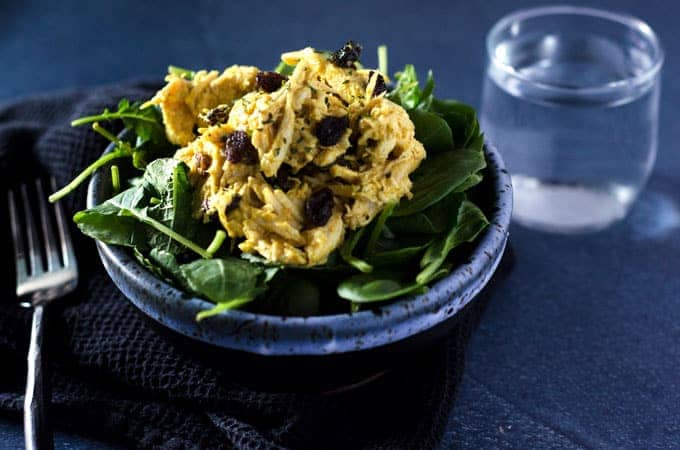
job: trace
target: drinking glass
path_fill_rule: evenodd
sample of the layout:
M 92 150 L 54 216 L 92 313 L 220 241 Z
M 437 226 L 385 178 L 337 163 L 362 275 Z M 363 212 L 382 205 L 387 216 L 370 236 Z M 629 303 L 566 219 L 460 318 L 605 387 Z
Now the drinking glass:
M 664 56 L 656 35 L 647 24 L 633 17 L 582 7 L 556 6 L 522 10 L 505 17 L 495 24 L 487 36 L 488 61 L 480 111 L 480 121 L 488 139 L 497 145 L 511 173 L 515 195 L 514 220 L 529 227 L 554 232 L 581 232 L 601 229 L 624 217 L 648 178 L 656 158 L 660 77 Z

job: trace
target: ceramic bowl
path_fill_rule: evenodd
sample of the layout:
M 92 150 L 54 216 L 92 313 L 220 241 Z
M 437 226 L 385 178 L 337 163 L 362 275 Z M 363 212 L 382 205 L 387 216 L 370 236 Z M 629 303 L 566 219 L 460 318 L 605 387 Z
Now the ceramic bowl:
M 475 190 L 475 200 L 485 212 L 491 224 L 468 251 L 465 259 L 447 277 L 435 283 L 427 293 L 408 297 L 367 310 L 353 313 L 308 317 L 284 317 L 233 310 L 199 322 L 195 320 L 197 312 L 210 308 L 211 304 L 205 300 L 193 297 L 158 278 L 139 264 L 128 249 L 97 243 L 102 262 L 113 281 L 126 297 L 145 314 L 165 327 L 190 338 L 222 348 L 263 356 L 296 356 L 309 357 L 348 354 L 379 348 L 393 348 L 427 338 L 431 340 L 445 333 L 451 326 L 457 313 L 475 298 L 493 275 L 506 247 L 512 207 L 512 191 L 510 178 L 498 152 L 492 145 L 486 144 L 485 151 L 488 164 L 483 182 Z M 110 170 L 101 170 L 90 181 L 87 202 L 89 208 L 110 197 Z

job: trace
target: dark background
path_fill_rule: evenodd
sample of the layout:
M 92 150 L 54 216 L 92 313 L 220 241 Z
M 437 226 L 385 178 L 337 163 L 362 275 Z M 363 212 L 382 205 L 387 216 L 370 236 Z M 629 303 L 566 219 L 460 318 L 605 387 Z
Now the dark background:
M 603 232 L 578 236 L 549 235 L 513 226 L 510 237 L 517 261 L 513 271 L 495 293 L 470 346 L 466 371 L 442 446 L 472 448 L 504 447 L 571 448 L 591 447 L 642 448 L 671 448 L 680 445 L 680 219 L 679 89 L 678 80 L 680 43 L 675 39 L 680 5 L 672 1 L 603 0 L 577 3 L 629 13 L 647 21 L 658 32 L 667 52 L 662 88 L 659 156 L 652 179 L 626 220 Z M 0 103 L 47 91 L 99 85 L 138 77 L 162 77 L 168 64 L 197 68 L 221 68 L 236 63 L 274 67 L 281 52 L 302 47 L 335 48 L 351 37 L 365 45 L 364 63 L 375 65 L 375 46 L 388 44 L 390 71 L 412 62 L 423 74 L 428 67 L 434 71 L 438 96 L 453 97 L 478 106 L 485 60 L 484 37 L 491 25 L 504 14 L 518 8 L 548 3 L 532 1 L 419 1 L 341 2 L 306 1 L 269 3 L 256 1 L 240 2 L 152 2 L 0 1 Z M 24 445 L 20 425 L 1 419 L 0 445 L 11 448 Z M 58 445 L 75 447 L 94 444 L 77 437 L 59 435 Z

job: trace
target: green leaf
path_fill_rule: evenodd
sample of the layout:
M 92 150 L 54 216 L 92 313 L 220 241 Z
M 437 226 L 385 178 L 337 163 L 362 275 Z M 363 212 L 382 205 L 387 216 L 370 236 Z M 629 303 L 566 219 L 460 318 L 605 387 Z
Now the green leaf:
M 168 74 L 178 76 L 187 80 L 191 80 L 193 79 L 195 75 L 195 71 L 193 71 L 189 69 L 182 68 L 177 66 L 169 65 L 168 68 Z
M 80 118 L 70 122 L 73 127 L 91 123 L 96 131 L 115 144 L 114 151 L 104 155 L 86 168 L 67 185 L 48 197 L 51 202 L 57 201 L 73 191 L 98 169 L 104 166 L 115 158 L 131 157 L 134 167 L 143 169 L 147 163 L 159 157 L 170 156 L 175 148 L 167 140 L 160 110 L 155 105 L 143 108 L 141 102 L 132 103 L 124 98 L 119 101 L 116 111 L 112 111 L 107 108 L 100 114 Z M 136 137 L 134 146 L 118 138 L 100 126 L 99 121 L 122 120 L 125 128 L 132 131 Z
M 391 218 L 388 224 L 389 228 L 392 232 L 400 234 L 410 233 L 421 234 L 437 234 L 443 231 L 437 224 L 433 223 L 428 215 L 423 212 L 419 212 L 410 215 Z
M 369 273 L 374 269 L 371 265 L 364 261 L 352 255 L 354 250 L 366 229 L 366 227 L 348 232 L 344 242 L 340 248 L 340 255 L 345 262 L 358 270 L 365 273 Z
M 439 201 L 458 188 L 469 184 L 468 179 L 486 166 L 484 154 L 476 149 L 457 149 L 457 150 L 433 155 L 424 161 L 412 176 L 413 182 L 412 192 L 414 196 L 409 200 L 402 200 L 393 213 L 393 217 L 400 217 L 420 212 Z
M 374 222 L 370 237 L 365 247 L 364 252 L 365 257 L 372 254 L 375 248 L 375 246 L 383 231 L 384 226 L 386 221 L 390 216 L 396 206 L 396 202 L 391 202 L 386 205 L 381 212 L 377 218 Z
M 288 315 L 299 316 L 311 316 L 319 313 L 321 306 L 321 296 L 320 291 L 316 284 L 311 280 L 300 277 L 296 277 L 288 279 L 278 299 L 282 312 Z
M 453 221 L 455 221 L 456 215 L 461 203 L 466 197 L 462 194 L 454 191 L 422 212 L 416 213 L 411 215 L 393 218 L 389 222 L 390 229 L 398 233 L 433 234 L 438 234 L 443 232 L 448 229 Z
M 471 242 L 487 227 L 488 222 L 482 211 L 478 207 L 468 200 L 465 200 L 460 204 L 455 221 L 446 235 L 433 241 L 428 248 L 422 258 L 420 263 L 421 271 L 416 278 L 417 283 L 424 285 L 433 280 L 441 266 L 442 266 L 452 249 L 465 242 Z
M 392 250 L 377 252 L 370 256 L 367 260 L 373 267 L 398 266 L 409 263 L 411 261 L 417 256 L 423 252 L 427 245 L 427 244 L 420 246 L 404 247 Z
M 222 258 L 220 259 L 200 259 L 187 264 L 183 264 L 178 268 L 188 287 L 194 292 L 207 298 L 217 303 L 224 303 L 239 300 L 252 300 L 261 290 L 261 277 L 265 274 L 260 267 L 237 258 Z
M 133 217 L 121 213 L 121 204 L 128 208 L 137 208 L 146 201 L 146 192 L 140 187 L 125 190 L 108 201 L 89 209 L 78 212 L 74 215 L 74 221 L 83 233 L 93 238 L 109 244 L 142 248 L 147 247 L 147 230 L 145 226 Z
M 382 74 L 387 75 L 388 73 L 388 50 L 386 45 L 381 45 L 377 47 L 378 64 L 379 70 Z
M 421 109 L 413 109 L 408 111 L 409 116 L 415 127 L 415 138 L 422 143 L 426 149 L 429 157 L 434 153 L 453 149 L 454 143 L 451 129 L 445 120 L 437 114 L 425 111 Z
M 284 76 L 290 76 L 293 72 L 295 68 L 295 66 L 289 65 L 282 61 L 281 61 L 274 70 L 276 72 Z
M 408 110 L 416 107 L 420 101 L 421 93 L 416 71 L 414 66 L 409 64 L 405 66 L 404 70 L 395 74 L 396 84 L 395 89 L 387 95 L 389 98 Z
M 338 295 L 342 298 L 357 303 L 367 303 L 387 300 L 402 296 L 407 294 L 421 292 L 424 287 L 414 282 L 403 282 L 400 277 L 392 273 L 383 273 L 381 274 L 361 274 L 353 276 L 343 281 L 338 285 L 337 290 Z
M 431 106 L 431 110 L 441 115 L 449 126 L 452 132 L 455 145 L 460 148 L 465 147 L 474 136 L 473 135 L 478 127 L 475 109 L 470 106 L 455 100 L 448 99 L 444 100 L 433 99 Z
M 427 80 L 424 88 L 422 92 L 418 103 L 418 107 L 428 111 L 434 99 L 433 95 L 434 87 L 435 86 L 432 71 L 428 70 Z
M 186 247 L 204 258 L 212 257 L 203 247 L 206 239 L 201 239 L 200 245 L 191 239 L 200 237 L 202 232 L 210 236 L 206 231 L 207 227 L 191 219 L 191 193 L 184 163 L 171 159 L 160 159 L 155 161 L 145 173 L 143 184 L 128 189 L 99 205 L 76 214 L 73 218 L 83 233 L 107 243 L 145 248 L 161 247 L 174 253 L 180 253 Z M 151 198 L 161 198 L 160 203 L 152 205 Z
M 180 266 L 174 254 L 166 250 L 159 248 L 153 248 L 149 253 L 148 260 L 182 285 L 183 282 L 180 270 Z

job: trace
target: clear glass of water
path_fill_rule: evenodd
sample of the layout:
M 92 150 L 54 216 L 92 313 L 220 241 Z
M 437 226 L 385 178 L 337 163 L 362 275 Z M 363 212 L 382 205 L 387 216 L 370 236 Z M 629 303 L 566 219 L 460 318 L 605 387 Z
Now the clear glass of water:
M 624 217 L 648 178 L 656 158 L 660 77 L 664 56 L 656 35 L 648 25 L 636 18 L 589 8 L 557 6 L 523 10 L 507 16 L 496 23 L 487 36 L 488 61 L 479 120 L 488 139 L 497 145 L 511 173 L 515 195 L 514 220 L 526 226 L 547 231 L 570 233 L 599 230 Z

